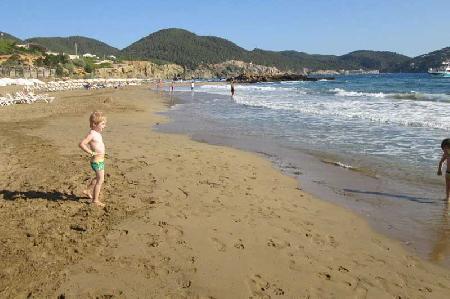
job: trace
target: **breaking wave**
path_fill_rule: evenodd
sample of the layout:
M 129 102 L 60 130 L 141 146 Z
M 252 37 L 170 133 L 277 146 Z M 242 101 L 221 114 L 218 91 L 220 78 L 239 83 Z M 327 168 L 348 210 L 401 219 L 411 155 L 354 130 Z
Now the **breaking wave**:
M 384 98 L 388 98 L 400 100 L 430 101 L 450 102 L 450 94 L 431 94 L 415 92 L 403 93 L 385 93 L 381 92 L 375 93 L 367 92 L 349 91 L 339 88 L 330 89 L 329 92 L 338 96 L 345 97 L 361 97 Z

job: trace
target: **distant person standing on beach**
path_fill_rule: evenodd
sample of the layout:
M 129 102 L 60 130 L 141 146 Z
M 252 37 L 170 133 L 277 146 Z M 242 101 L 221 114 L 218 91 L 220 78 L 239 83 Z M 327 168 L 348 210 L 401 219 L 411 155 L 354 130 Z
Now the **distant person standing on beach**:
M 170 87 L 172 93 L 174 90 L 174 82 L 172 79 L 171 85 L 171 89 Z
M 231 96 L 233 97 L 235 92 L 234 81 L 235 80 L 231 80 Z
M 450 138 L 449 138 L 442 140 L 441 147 L 443 153 L 442 157 L 439 163 L 438 168 L 437 175 L 441 176 L 442 174 L 442 166 L 445 161 L 447 165 L 445 174 L 446 188 L 446 199 L 449 203 L 450 201 Z
M 79 147 L 91 156 L 90 164 L 92 169 L 95 173 L 95 177 L 91 180 L 86 189 L 82 192 L 91 199 L 93 204 L 102 207 L 106 205 L 100 201 L 100 193 L 102 185 L 104 181 L 104 173 L 105 165 L 104 161 L 105 157 L 105 145 L 101 133 L 106 126 L 106 118 L 102 112 L 96 111 L 90 115 L 89 121 L 91 129 L 87 136 L 79 143 Z

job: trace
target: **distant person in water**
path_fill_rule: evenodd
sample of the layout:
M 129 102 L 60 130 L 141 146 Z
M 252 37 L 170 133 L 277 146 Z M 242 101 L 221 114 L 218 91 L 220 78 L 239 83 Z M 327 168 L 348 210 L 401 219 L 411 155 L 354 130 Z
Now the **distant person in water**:
M 172 93 L 174 90 L 174 81 L 172 80 L 170 89 Z
M 445 178 L 446 184 L 446 198 L 450 203 L 450 138 L 449 138 L 442 140 L 441 147 L 443 153 L 442 157 L 439 163 L 438 168 L 437 175 L 441 176 L 442 174 L 442 166 L 445 161 L 447 165 L 446 168 Z
M 233 97 L 235 93 L 234 81 L 232 78 L 231 83 L 231 96 Z
M 191 86 L 191 91 L 194 91 L 195 83 L 194 79 L 193 81 L 192 79 Z

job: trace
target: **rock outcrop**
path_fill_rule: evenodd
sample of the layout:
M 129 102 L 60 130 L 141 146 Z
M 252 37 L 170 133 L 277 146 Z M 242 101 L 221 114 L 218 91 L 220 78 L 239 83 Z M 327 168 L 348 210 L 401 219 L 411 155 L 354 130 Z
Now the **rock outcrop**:
M 175 77 L 180 77 L 184 73 L 184 69 L 182 66 L 174 64 L 167 64 L 161 65 L 157 64 L 147 61 L 124 61 L 118 64 L 113 64 L 112 67 L 96 69 L 95 72 L 95 77 L 102 78 L 148 78 L 167 79 L 171 79 Z
M 243 73 L 250 74 L 257 76 L 270 76 L 282 74 L 280 70 L 275 67 L 271 67 L 240 61 L 235 60 L 231 60 L 222 63 L 216 64 L 212 64 L 202 65 L 194 70 L 187 70 L 184 76 L 186 79 L 195 78 L 211 79 L 212 78 L 227 78 L 236 77 Z
M 228 78 L 227 81 L 231 81 L 232 80 L 236 82 L 243 83 L 250 83 L 267 82 L 290 81 L 308 81 L 329 80 L 334 80 L 334 77 L 323 77 L 321 78 L 311 77 L 301 74 L 293 74 L 289 73 L 279 74 L 272 74 L 274 75 L 267 74 L 259 75 L 243 73 L 238 76 L 232 78 Z
M 317 75 L 321 76 L 326 75 L 353 75 L 372 74 L 380 74 L 379 70 L 374 70 L 354 69 L 341 69 L 339 70 L 319 70 L 308 72 L 308 75 Z
M 194 70 L 189 70 L 185 72 L 184 79 L 197 78 L 209 79 L 214 78 L 225 78 L 229 81 L 233 80 L 237 82 L 244 83 L 269 82 L 276 81 L 316 81 L 320 79 L 335 79 L 333 78 L 315 78 L 307 77 L 306 74 L 286 73 L 279 70 L 278 68 L 254 64 L 242 61 L 231 60 L 222 63 L 203 65 Z

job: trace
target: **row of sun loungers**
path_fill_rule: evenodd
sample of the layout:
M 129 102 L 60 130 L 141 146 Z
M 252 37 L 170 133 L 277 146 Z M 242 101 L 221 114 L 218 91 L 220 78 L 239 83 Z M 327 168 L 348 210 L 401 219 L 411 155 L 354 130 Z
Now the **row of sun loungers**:
M 41 84 L 31 87 L 35 90 L 40 90 L 52 92 L 57 91 L 61 91 L 79 89 L 90 89 L 113 88 L 121 88 L 126 86 L 135 85 L 140 85 L 145 83 L 149 83 L 153 80 L 145 79 L 74 79 L 76 80 L 58 81 L 50 81 L 45 84 Z
M 0 107 L 12 105 L 17 104 L 31 104 L 37 102 L 42 102 L 49 103 L 53 101 L 55 97 L 52 97 L 46 94 L 35 94 L 32 92 L 18 92 L 13 95 L 7 93 L 5 97 L 0 96 Z
M 0 107 L 16 104 L 31 104 L 37 102 L 42 102 L 49 103 L 55 99 L 47 94 L 35 94 L 34 91 L 45 92 L 51 92 L 72 90 L 79 89 L 89 89 L 112 88 L 120 88 L 132 85 L 139 85 L 152 82 L 154 80 L 146 79 L 73 79 L 75 80 L 42 82 L 43 81 L 35 82 L 30 82 L 30 84 L 24 84 L 25 88 L 23 92 L 18 92 L 12 95 L 8 94 L 5 96 L 0 96 Z

